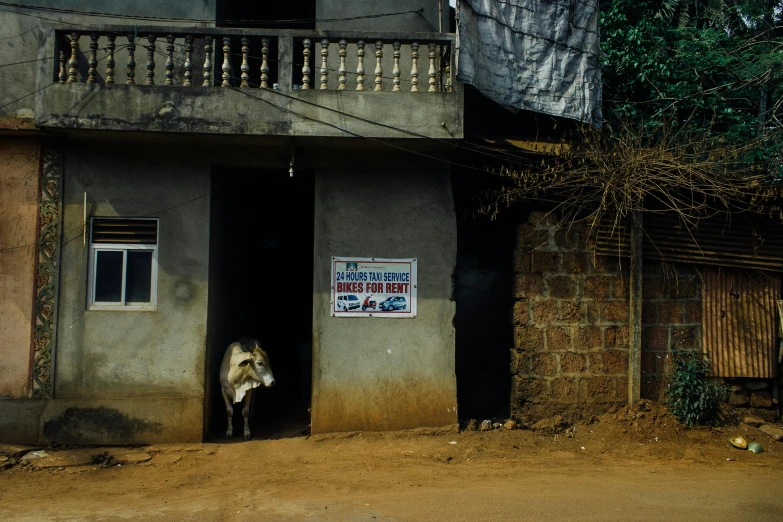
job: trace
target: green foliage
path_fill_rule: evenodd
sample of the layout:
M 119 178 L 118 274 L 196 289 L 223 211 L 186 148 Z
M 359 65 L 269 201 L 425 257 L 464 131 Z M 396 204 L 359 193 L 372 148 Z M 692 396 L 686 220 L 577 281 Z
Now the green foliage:
M 763 0 L 727 2 L 712 0 L 612 0 L 602 4 L 601 20 L 604 114 L 610 127 L 620 122 L 642 125 L 652 133 L 664 125 L 683 130 L 684 134 L 721 138 L 722 142 L 736 146 L 751 143 L 741 161 L 766 162 L 775 178 L 783 177 L 783 25 L 783 3 L 779 0 Z
M 728 393 L 726 386 L 716 380 L 709 377 L 709 363 L 702 353 L 683 351 L 678 351 L 671 354 L 671 365 L 668 375 L 668 383 L 666 401 L 666 405 L 679 421 L 686 426 L 703 425 L 714 425 L 720 422 L 721 404 L 726 401 Z

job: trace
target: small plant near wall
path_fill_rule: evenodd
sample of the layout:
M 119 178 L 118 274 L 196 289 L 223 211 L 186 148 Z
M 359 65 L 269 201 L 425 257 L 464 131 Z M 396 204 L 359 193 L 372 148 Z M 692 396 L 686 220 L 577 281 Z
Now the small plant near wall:
M 666 405 L 681 424 L 688 426 L 707 425 L 718 425 L 722 419 L 721 414 L 721 405 L 727 400 L 728 388 L 718 380 L 709 376 L 709 362 L 705 355 L 699 352 L 685 351 L 676 351 L 671 354 L 666 396 Z

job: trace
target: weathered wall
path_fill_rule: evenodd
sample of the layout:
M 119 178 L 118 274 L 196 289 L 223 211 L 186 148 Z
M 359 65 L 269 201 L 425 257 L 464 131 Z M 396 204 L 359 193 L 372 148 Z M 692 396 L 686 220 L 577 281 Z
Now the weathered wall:
M 40 146 L 36 141 L 5 138 L 0 138 L 0 399 L 11 397 L 24 397 L 28 395 L 33 309 L 34 280 L 35 276 L 40 164 Z
M 617 258 L 599 257 L 595 260 L 584 240 L 582 226 L 575 225 L 570 228 L 558 228 L 553 217 L 540 212 L 533 212 L 527 224 L 519 226 L 514 262 L 515 270 L 513 321 L 515 325 L 515 345 L 511 352 L 512 391 L 511 404 L 512 416 L 524 424 L 530 424 L 555 413 L 571 419 L 604 411 L 613 405 L 627 401 L 628 338 L 628 266 L 626 260 L 619 262 Z
M 119 399 L 94 399 L 14 400 L 0 401 L 0 442 L 22 444 L 127 444 L 196 441 L 201 441 L 201 426 L 193 419 L 199 419 L 203 405 L 199 398 L 150 398 L 133 400 Z
M 198 405 L 202 404 L 206 334 L 209 226 L 209 168 L 190 165 L 185 161 L 167 161 L 166 157 L 149 149 L 147 160 L 137 153 L 125 154 L 107 149 L 99 154 L 86 149 L 65 150 L 64 238 L 63 242 L 58 332 L 55 367 L 55 398 L 72 399 L 74 407 L 90 408 L 89 404 L 113 398 L 141 400 L 128 402 L 128 409 L 135 403 L 140 422 L 159 414 L 141 406 L 153 398 L 160 402 L 189 400 Z M 83 191 L 88 195 L 88 216 L 159 217 L 157 307 L 155 311 L 87 311 L 88 249 L 82 243 Z M 200 437 L 202 410 L 192 406 L 184 409 L 190 418 L 170 419 L 160 430 L 170 433 L 175 423 L 183 422 L 188 426 L 196 426 Z M 82 419 L 94 418 L 82 411 Z M 78 430 L 78 426 L 69 426 L 70 431 Z M 63 417 L 59 425 L 69 421 Z
M 647 261 L 643 266 L 642 349 L 642 366 L 641 397 L 658 401 L 663 399 L 663 381 L 666 370 L 667 354 L 677 350 L 702 350 L 701 316 L 701 279 L 694 267 L 685 265 Z
M 64 27 L 53 22 L 66 22 L 78 28 L 90 28 L 108 23 L 125 24 L 131 28 L 136 24 L 149 25 L 155 22 L 129 18 L 117 19 L 102 17 L 9 8 L 3 8 L 0 17 L 3 33 L 0 37 L 0 64 L 23 62 L 17 65 L 0 67 L 0 84 L 3 88 L 0 92 L 0 116 L 13 116 L 33 119 L 36 84 L 39 68 L 36 59 L 48 65 L 47 71 L 52 71 L 58 66 L 53 59 L 54 49 L 43 49 L 52 26 Z M 214 23 L 198 23 L 187 20 L 215 20 L 215 0 L 171 0 L 164 2 L 149 0 L 125 0 L 121 2 L 112 2 L 92 0 L 32 0 L 23 3 L 30 5 L 50 7 L 86 12 L 100 12 L 131 16 L 148 16 L 172 18 L 162 23 L 166 25 L 214 25 Z M 122 73 L 124 66 L 118 60 L 117 70 Z M 145 64 L 140 55 L 136 63 Z M 86 63 L 87 54 L 79 58 Z M 82 52 L 89 51 L 89 47 L 82 47 Z
M 337 431 L 394 429 L 452 424 L 457 421 L 453 318 L 456 308 L 450 299 L 456 255 L 456 222 L 448 173 L 444 171 L 353 170 L 316 171 L 316 191 L 314 269 L 312 432 L 317 433 Z M 398 258 L 418 258 L 418 315 L 415 319 L 341 318 L 330 317 L 331 256 Z

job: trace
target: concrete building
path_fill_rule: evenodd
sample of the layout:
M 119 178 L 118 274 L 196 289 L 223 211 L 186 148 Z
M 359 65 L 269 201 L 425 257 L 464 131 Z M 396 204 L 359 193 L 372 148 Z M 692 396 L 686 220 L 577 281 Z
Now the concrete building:
M 40 9 L 3 11 L 4 37 L 16 44 L 0 50 L 2 64 L 30 59 L 28 65 L 1 68 L 2 98 L 2 274 L 0 439 L 11 442 L 113 442 L 199 440 L 226 429 L 216 370 L 228 343 L 248 334 L 259 338 L 269 353 L 279 386 L 263 391 L 257 403 L 259 424 L 269 431 L 312 423 L 313 432 L 447 425 L 457 422 L 452 286 L 456 254 L 456 223 L 447 153 L 463 135 L 463 89 L 452 78 L 448 7 L 439 10 L 439 2 L 313 2 L 264 8 L 226 1 L 152 3 L 140 0 L 117 5 L 84 1 L 75 9 L 63 2 L 37 2 Z M 416 318 L 344 317 L 332 313 L 332 261 L 333 257 L 417 260 Z
M 518 351 L 522 330 L 507 320 L 514 301 L 513 255 L 520 215 L 492 224 L 472 219 L 475 197 L 485 182 L 475 176 L 499 156 L 480 157 L 463 147 L 465 134 L 544 136 L 531 111 L 513 115 L 456 81 L 454 24 L 447 3 L 436 0 L 340 2 L 324 0 L 275 5 L 225 0 L 103 3 L 38 0 L 34 9 L 13 8 L 0 12 L 6 45 L 0 45 L 0 234 L 0 441 L 24 443 L 121 443 L 200 440 L 225 432 L 225 413 L 219 391 L 218 367 L 227 344 L 246 335 L 258 337 L 269 352 L 278 387 L 259 391 L 254 433 L 261 436 L 309 428 L 314 432 L 394 429 L 455 424 L 459 417 L 518 415 L 520 381 L 509 378 L 509 354 Z M 347 272 L 384 274 L 383 288 L 337 290 Z M 622 403 L 622 363 L 605 357 L 611 400 Z M 561 2 L 550 21 L 563 30 L 569 2 Z M 620 311 L 603 327 L 621 327 Z M 345 304 L 352 295 L 368 310 Z M 403 299 L 385 303 L 377 295 Z

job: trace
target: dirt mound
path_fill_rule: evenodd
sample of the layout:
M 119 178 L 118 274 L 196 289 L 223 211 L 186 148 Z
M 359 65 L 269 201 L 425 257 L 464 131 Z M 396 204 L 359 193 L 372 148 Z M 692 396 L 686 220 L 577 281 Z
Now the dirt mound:
M 615 412 L 602 415 L 597 419 L 603 424 L 613 424 L 616 428 L 621 429 L 626 433 L 638 435 L 645 438 L 652 438 L 666 434 L 672 434 L 680 431 L 682 427 L 678 421 L 665 406 L 649 400 L 643 399 L 636 404 L 623 406 Z

